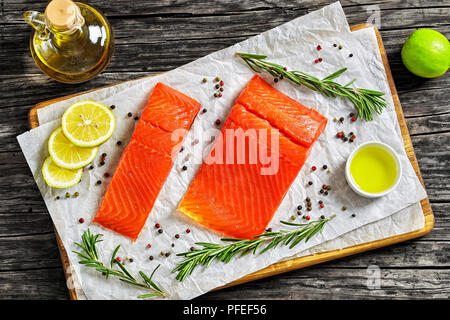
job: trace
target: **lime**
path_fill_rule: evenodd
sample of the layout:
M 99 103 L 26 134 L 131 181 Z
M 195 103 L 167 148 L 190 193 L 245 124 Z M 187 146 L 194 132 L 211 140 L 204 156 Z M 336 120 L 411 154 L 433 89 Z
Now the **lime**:
M 403 62 L 407 69 L 416 75 L 426 78 L 433 78 L 445 74 L 449 67 L 450 63 L 450 45 L 448 39 L 440 33 L 431 29 L 418 29 L 410 35 L 404 44 L 401 53 Z
M 82 174 L 82 169 L 72 170 L 62 168 L 56 165 L 52 158 L 48 157 L 44 162 L 42 169 L 43 178 L 49 186 L 57 188 L 67 188 L 72 186 L 76 184 L 81 180 Z
M 65 136 L 63 132 L 61 127 L 53 132 L 50 137 L 48 143 L 48 148 L 50 155 L 52 159 L 59 167 L 67 169 L 76 169 L 81 168 L 85 166 L 93 161 L 97 153 L 98 149 L 97 147 L 89 148 L 85 148 L 79 147 L 70 142 Z
M 66 137 L 75 145 L 81 147 L 94 147 L 99 145 L 106 141 L 112 134 L 114 130 L 115 124 L 114 116 L 110 110 L 102 104 L 91 101 L 81 101 L 70 106 L 65 112 L 62 117 L 62 129 Z

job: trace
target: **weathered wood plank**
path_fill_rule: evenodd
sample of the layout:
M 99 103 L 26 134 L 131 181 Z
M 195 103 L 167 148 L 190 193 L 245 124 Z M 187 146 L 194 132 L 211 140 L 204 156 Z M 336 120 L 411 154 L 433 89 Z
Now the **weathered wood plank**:
M 65 278 L 61 267 L 47 269 L 43 268 L 36 270 L 14 271 L 0 272 L 0 299 L 40 299 L 44 300 L 65 299 L 69 299 L 69 297 Z
M 199 299 L 289 299 L 297 300 L 330 299 L 448 299 L 450 294 L 450 280 L 448 276 L 448 270 L 432 269 L 381 269 L 380 288 L 371 290 L 367 286 L 367 281 L 370 274 L 366 268 L 362 269 L 348 268 L 350 269 L 318 268 L 314 267 L 295 271 L 285 274 L 260 280 L 233 288 L 229 288 L 201 296 Z

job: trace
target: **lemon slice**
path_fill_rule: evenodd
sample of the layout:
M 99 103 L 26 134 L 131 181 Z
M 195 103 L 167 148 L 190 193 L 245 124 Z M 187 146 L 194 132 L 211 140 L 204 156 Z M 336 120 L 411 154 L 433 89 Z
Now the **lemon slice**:
M 113 133 L 115 125 L 115 121 L 113 113 L 105 106 L 99 103 L 91 101 L 81 101 L 70 106 L 65 112 L 62 117 L 62 129 L 66 137 L 75 145 L 81 147 L 94 147 L 99 145 L 106 141 Z
M 57 188 L 67 188 L 72 186 L 78 183 L 81 179 L 83 170 L 82 169 L 72 170 L 62 168 L 56 165 L 52 158 L 48 157 L 44 162 L 42 169 L 43 178 L 49 186 Z
M 85 166 L 93 161 L 97 153 L 98 149 L 97 147 L 89 148 L 82 148 L 75 145 L 68 140 L 65 136 L 63 132 L 61 127 L 53 132 L 50 137 L 48 143 L 48 149 L 51 157 L 55 164 L 62 168 L 69 169 L 76 169 L 81 168 Z

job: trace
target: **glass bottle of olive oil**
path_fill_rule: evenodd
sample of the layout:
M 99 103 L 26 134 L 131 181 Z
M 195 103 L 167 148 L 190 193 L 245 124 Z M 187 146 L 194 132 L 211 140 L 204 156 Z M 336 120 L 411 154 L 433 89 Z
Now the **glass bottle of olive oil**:
M 110 62 L 114 46 L 114 41 L 111 27 L 106 18 L 100 12 L 89 5 L 69 0 L 52 0 L 47 6 L 44 14 L 34 11 L 28 11 L 24 13 L 24 18 L 33 28 L 30 44 L 32 56 L 39 68 L 46 74 L 57 81 L 65 83 L 80 83 L 91 79 L 104 70 Z

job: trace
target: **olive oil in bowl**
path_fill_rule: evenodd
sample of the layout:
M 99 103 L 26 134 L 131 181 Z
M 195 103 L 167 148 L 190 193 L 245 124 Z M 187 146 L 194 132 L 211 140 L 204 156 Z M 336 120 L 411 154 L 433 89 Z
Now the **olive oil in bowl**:
M 346 172 L 346 178 L 351 188 L 357 193 L 366 197 L 373 198 L 382 196 L 394 189 L 398 182 L 401 175 L 401 169 L 400 162 L 397 155 L 392 148 L 382 143 L 376 142 L 369 142 L 360 146 L 352 153 L 347 161 Z

